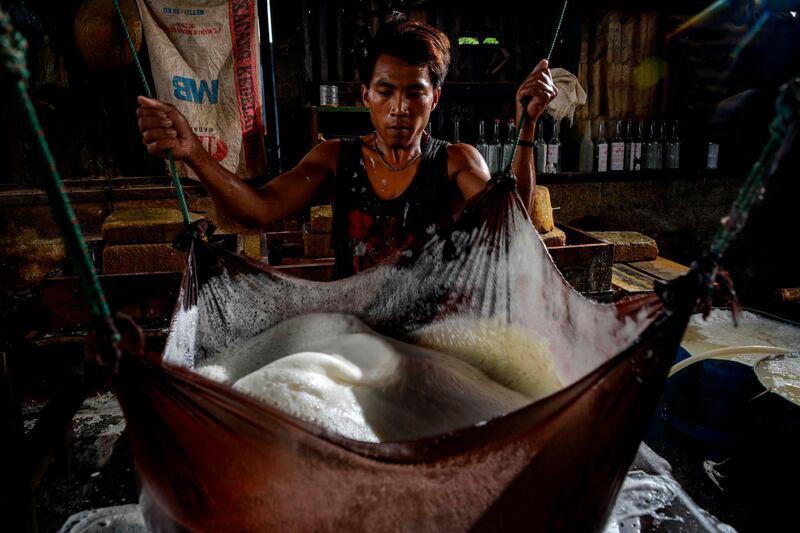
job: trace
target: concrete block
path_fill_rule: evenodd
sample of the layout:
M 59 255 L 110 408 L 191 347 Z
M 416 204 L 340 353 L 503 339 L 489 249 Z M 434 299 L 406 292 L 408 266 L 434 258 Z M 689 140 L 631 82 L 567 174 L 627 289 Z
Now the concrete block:
M 101 229 L 102 237 L 107 243 L 119 244 L 171 243 L 184 227 L 181 213 L 178 209 L 160 208 L 135 208 L 114 211 L 104 222 Z M 190 214 L 193 221 L 202 216 Z
M 111 274 L 155 272 L 168 272 L 183 271 L 187 261 L 186 253 L 174 249 L 170 243 L 151 243 L 147 244 L 107 245 L 103 251 L 104 274 Z

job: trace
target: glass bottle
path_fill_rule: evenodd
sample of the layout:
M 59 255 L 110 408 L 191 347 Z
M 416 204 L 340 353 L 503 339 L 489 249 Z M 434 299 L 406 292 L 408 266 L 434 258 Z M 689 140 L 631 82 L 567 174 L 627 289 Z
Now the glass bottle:
M 713 139 L 708 142 L 707 147 L 706 169 L 714 170 L 718 168 L 718 162 L 719 156 L 720 146 L 716 139 Z
M 541 118 L 537 124 L 536 139 L 534 146 L 536 161 L 536 172 L 542 174 L 547 173 L 546 169 L 547 165 L 547 144 L 544 140 L 544 122 Z
M 478 121 L 478 137 L 475 144 L 475 147 L 482 157 L 488 166 L 488 145 L 485 139 L 485 125 L 483 120 Z
M 560 126 L 559 122 L 554 122 L 552 134 L 551 138 L 547 145 L 546 173 L 551 174 L 556 173 L 560 173 L 561 169 L 561 145 L 559 137 L 560 130 Z
M 611 171 L 621 171 L 624 169 L 625 155 L 625 143 L 623 129 L 623 121 L 618 119 L 615 123 L 615 130 L 610 145 L 610 163 L 609 167 Z
M 679 138 L 678 125 L 678 121 L 674 121 L 670 126 L 670 136 L 667 143 L 666 156 L 666 167 L 669 169 L 678 169 L 680 166 L 680 153 L 681 143 Z
M 646 170 L 650 170 L 651 160 L 651 146 L 653 142 L 654 129 L 655 127 L 652 119 L 648 125 L 646 137 L 643 139 L 642 154 L 642 168 Z
M 601 120 L 598 126 L 598 136 L 595 142 L 594 153 L 594 168 L 596 172 L 607 172 L 608 168 L 608 145 L 605 134 L 605 122 Z
M 500 122 L 500 119 L 494 119 L 492 138 L 487 150 L 488 157 L 486 161 L 492 175 L 500 171 L 501 163 Z
M 631 125 L 631 137 L 628 168 L 633 171 L 640 171 L 642 168 L 642 151 L 643 133 L 644 125 L 643 121 L 637 121 L 634 132 L 632 122 Z
M 460 139 L 460 128 L 461 118 L 459 114 L 454 114 L 452 118 L 453 124 L 453 143 L 457 143 L 461 142 Z
M 513 144 L 516 137 L 516 127 L 513 119 L 509 119 L 507 123 L 507 135 L 506 140 L 502 145 L 502 160 L 501 171 L 504 171 L 511 163 Z
M 644 158 L 645 163 L 644 168 L 648 170 L 657 170 L 662 168 L 662 151 L 659 136 L 659 130 L 657 122 L 654 120 L 650 120 L 648 138 L 643 146 Z
M 587 120 L 584 125 L 583 137 L 580 144 L 580 151 L 579 172 L 592 172 L 593 168 L 594 148 L 594 144 L 591 133 L 591 122 Z
M 624 157 L 623 170 L 628 171 L 632 170 L 631 161 L 632 140 L 633 130 L 633 123 L 632 119 L 628 119 L 624 124 L 624 136 L 625 146 Z

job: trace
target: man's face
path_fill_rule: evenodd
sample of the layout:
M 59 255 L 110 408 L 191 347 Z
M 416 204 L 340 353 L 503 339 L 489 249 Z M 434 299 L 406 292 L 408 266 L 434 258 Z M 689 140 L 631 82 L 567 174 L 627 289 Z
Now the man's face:
M 441 90 L 434 88 L 426 67 L 412 65 L 394 56 L 382 54 L 377 59 L 369 87 L 361 85 L 362 97 L 365 105 L 370 109 L 371 119 L 380 137 L 392 148 L 401 148 L 408 147 L 418 140 L 428 123 L 430 114 L 438 102 Z

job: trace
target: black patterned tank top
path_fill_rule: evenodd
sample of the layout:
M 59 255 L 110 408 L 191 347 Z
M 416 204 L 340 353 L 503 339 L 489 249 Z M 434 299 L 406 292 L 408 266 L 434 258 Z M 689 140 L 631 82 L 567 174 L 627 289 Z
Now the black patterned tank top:
M 421 245 L 435 234 L 452 225 L 454 208 L 461 199 L 461 193 L 449 178 L 447 167 L 447 142 L 431 138 L 425 144 L 416 175 L 405 191 L 396 198 L 385 201 L 376 195 L 366 173 L 361 138 L 342 138 L 335 182 L 333 245 L 335 253 L 335 277 L 340 278 L 349 276 L 377 264 L 396 253 L 411 253 L 411 247 Z

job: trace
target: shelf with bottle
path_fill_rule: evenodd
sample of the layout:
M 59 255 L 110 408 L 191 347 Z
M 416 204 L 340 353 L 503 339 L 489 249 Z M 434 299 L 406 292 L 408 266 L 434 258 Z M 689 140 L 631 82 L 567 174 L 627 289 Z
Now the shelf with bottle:
M 622 171 L 613 171 L 597 172 L 563 171 L 559 173 L 543 174 L 537 173 L 536 182 L 543 185 L 554 184 L 580 183 L 635 182 L 673 180 L 685 180 L 689 181 L 698 180 L 708 177 L 720 177 L 723 173 L 717 170 L 705 169 L 696 169 L 692 170 L 682 169 L 660 169 L 658 170 L 643 170 L 638 172 Z
M 516 137 L 516 127 L 513 119 L 508 119 L 503 127 L 504 133 L 501 141 L 501 120 L 496 118 L 491 121 L 492 127 L 491 139 L 487 140 L 485 124 L 490 121 L 478 120 L 478 135 L 474 145 L 486 163 L 491 175 L 503 171 L 511 160 L 513 142 Z M 453 142 L 460 142 L 460 121 L 456 114 L 453 125 Z
M 321 106 L 311 105 L 310 108 L 313 112 L 320 113 L 369 113 L 369 109 L 364 106 Z
M 459 100 L 470 101 L 487 99 L 506 100 L 513 102 L 519 83 L 506 81 L 484 82 L 468 82 L 444 81 L 442 88 L 442 97 L 448 100 Z M 357 105 L 360 100 L 360 81 L 330 81 L 328 85 L 337 87 L 339 94 L 339 103 L 353 102 Z M 310 101 L 316 103 L 318 98 L 319 84 L 308 82 L 305 87 Z
M 650 173 L 640 179 L 653 179 L 656 175 L 652 171 L 668 171 L 685 170 L 694 176 L 700 168 L 710 172 L 717 166 L 719 145 L 715 143 L 704 144 L 701 138 L 703 129 L 672 118 L 640 119 L 632 116 L 610 119 L 599 117 L 591 121 L 570 123 L 566 119 L 557 123 L 546 113 L 538 120 L 534 139 L 533 154 L 538 175 L 586 173 Z M 438 137 L 453 142 L 468 142 L 478 149 L 493 174 L 505 168 L 508 162 L 515 133 L 513 119 L 508 119 L 507 124 L 483 111 L 476 105 L 455 104 L 448 107 L 448 112 L 440 119 L 436 131 Z
M 340 106 L 334 107 L 310 105 L 308 109 L 309 138 L 313 146 L 323 141 L 341 137 L 366 134 L 374 129 L 370 119 L 369 111 L 366 107 L 356 106 Z
M 584 172 L 637 172 L 664 170 L 705 170 L 712 171 L 718 167 L 719 145 L 716 141 L 708 142 L 703 140 L 701 128 L 690 127 L 675 119 L 659 119 L 639 120 L 635 118 L 607 120 L 601 117 L 593 121 L 586 121 L 576 129 L 581 131 L 580 138 L 573 143 L 577 145 L 577 160 L 569 162 L 568 168 Z M 687 132 L 688 145 L 684 140 L 682 131 Z

